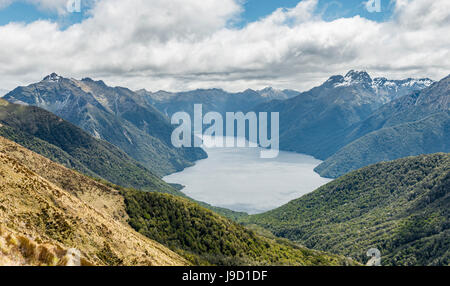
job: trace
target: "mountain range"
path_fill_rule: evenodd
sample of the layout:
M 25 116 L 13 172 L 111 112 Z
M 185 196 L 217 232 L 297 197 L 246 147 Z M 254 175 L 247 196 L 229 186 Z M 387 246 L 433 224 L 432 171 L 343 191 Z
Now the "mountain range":
M 147 169 L 115 146 L 105 141 L 93 137 L 76 126 L 39 107 L 12 104 L 0 98 L 0 135 L 67 167 L 93 177 L 102 178 L 114 183 L 127 187 L 132 187 L 149 191 L 156 191 L 181 194 Z
M 342 130 L 330 137 L 328 141 L 329 145 L 343 146 L 316 169 L 320 175 L 330 177 L 338 177 L 348 172 L 377 162 L 388 161 L 408 156 L 441 152 L 450 152 L 450 75 L 424 89 L 397 98 L 378 109 L 365 119 Z
M 164 91 L 160 91 L 152 93 L 144 89 L 136 92 L 159 110 L 170 117 L 177 112 L 183 111 L 193 115 L 194 104 L 202 104 L 204 113 L 210 112 L 217 112 L 224 115 L 227 112 L 235 112 L 248 110 L 257 105 L 274 100 L 285 100 L 297 96 L 299 92 L 292 90 L 279 90 L 269 87 L 262 90 L 257 90 L 248 89 L 242 92 L 233 93 L 227 92 L 221 89 L 200 89 L 191 91 L 174 93 Z
M 332 76 L 323 84 L 288 100 L 279 101 L 275 100 L 255 107 L 255 111 L 280 112 L 280 149 L 312 155 L 319 159 L 325 159 L 332 155 L 342 147 L 341 142 L 334 140 L 335 134 L 367 118 L 379 108 L 392 99 L 415 90 L 424 88 L 433 82 L 429 79 L 394 81 L 378 78 L 374 80 L 365 72 L 360 72 L 351 70 L 344 76 Z
M 270 88 L 233 93 L 219 89 L 199 90 L 178 93 L 138 91 L 108 86 L 102 81 L 68 79 L 52 73 L 40 82 L 13 90 L 0 100 L 0 247 L 0 264 L 35 265 L 66 265 L 70 253 L 79 253 L 81 265 L 356 265 L 367 260 L 366 251 L 373 246 L 381 249 L 383 265 L 449 265 L 449 222 L 450 158 L 448 154 L 450 141 L 449 76 L 436 83 L 429 79 L 389 80 L 385 78 L 371 78 L 367 72 L 350 71 L 344 76 L 332 76 L 323 84 L 306 92 Z M 249 111 L 280 112 L 281 149 L 309 154 L 325 161 L 315 169 L 320 175 L 337 179 L 313 192 L 272 211 L 250 216 L 211 206 L 191 199 L 182 193 L 182 186 L 166 184 L 160 177 L 180 170 L 207 156 L 200 148 L 175 149 L 169 138 L 173 130 L 168 118 L 177 111 L 193 112 L 193 104 L 202 103 L 204 111 L 228 112 Z
M 4 99 L 14 103 L 37 106 L 47 110 L 81 128 L 96 138 L 104 140 L 117 146 L 131 157 L 145 166 L 155 174 L 160 176 L 181 170 L 193 164 L 196 160 L 205 158 L 206 154 L 203 150 L 195 148 L 183 149 L 174 148 L 171 143 L 171 135 L 174 128 L 166 117 L 135 92 L 121 87 L 109 87 L 102 81 L 95 81 L 89 78 L 80 80 L 64 78 L 54 73 L 47 76 L 40 82 L 24 87 L 19 87 L 5 95 Z
M 230 93 L 220 89 L 205 89 L 174 93 L 163 91 L 152 93 L 143 89 L 135 92 L 121 87 L 108 87 L 103 81 L 67 79 L 55 74 L 48 75 L 41 82 L 17 88 L 4 96 L 10 102 L 41 107 L 73 123 L 97 138 L 103 139 L 117 146 L 156 175 L 161 176 L 181 170 L 206 156 L 203 150 L 194 148 L 176 149 L 171 145 L 170 136 L 173 129 L 168 118 L 176 112 L 183 111 L 193 115 L 194 104 L 203 104 L 203 112 L 215 111 L 220 113 L 244 111 L 280 112 L 280 149 L 307 154 L 326 161 L 315 170 L 322 176 L 336 178 L 348 172 L 373 163 L 424 153 L 445 152 L 449 151 L 446 112 L 436 116 L 435 112 L 448 111 L 448 105 L 441 106 L 439 110 L 424 107 L 432 102 L 420 101 L 424 114 L 432 118 L 415 117 L 413 110 L 403 119 L 397 118 L 397 125 L 374 123 L 370 121 L 382 122 L 396 112 L 394 105 L 405 104 L 420 91 L 425 95 L 433 91 L 445 99 L 449 94 L 444 91 L 447 80 L 440 81 L 440 90 L 432 87 L 438 84 L 427 78 L 417 79 L 391 80 L 381 77 L 372 79 L 367 72 L 350 70 L 345 76 L 337 75 L 331 77 L 321 85 L 306 92 L 268 88 L 259 91 L 250 89 L 236 93 Z M 420 107 L 410 106 L 412 110 Z M 418 141 L 422 144 L 413 144 Z
M 405 156 L 449 151 L 446 113 L 436 115 L 433 107 L 425 114 L 434 116 L 419 122 L 414 116 L 401 120 L 402 126 L 383 126 L 391 128 L 379 130 L 373 127 L 365 128 L 375 116 L 379 120 L 381 110 L 385 110 L 383 116 L 389 116 L 387 112 L 397 112 L 388 106 L 404 101 L 419 91 L 431 89 L 435 82 L 429 78 L 396 80 L 391 80 L 383 77 L 371 78 L 367 72 L 351 70 L 345 75 L 333 75 L 321 85 L 306 92 L 268 88 L 257 91 L 249 89 L 239 93 L 229 93 L 220 89 L 198 90 L 174 93 L 163 91 L 153 93 L 145 90 L 136 91 L 139 94 L 163 113 L 169 116 L 179 111 L 184 111 L 193 115 L 194 104 L 203 104 L 203 112 L 215 111 L 220 113 L 244 111 L 269 112 L 280 112 L 280 149 L 307 154 L 326 161 L 315 170 L 322 176 L 336 178 L 348 172 L 380 161 L 397 159 Z M 437 93 L 444 98 L 449 95 L 441 90 Z M 445 111 L 445 106 L 435 112 Z M 424 106 L 430 103 L 422 102 Z

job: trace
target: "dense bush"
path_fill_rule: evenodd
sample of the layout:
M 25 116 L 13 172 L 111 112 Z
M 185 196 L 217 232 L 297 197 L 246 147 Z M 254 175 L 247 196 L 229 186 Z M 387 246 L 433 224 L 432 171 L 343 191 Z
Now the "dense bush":
M 234 265 L 327 265 L 348 264 L 353 263 L 343 258 L 305 249 L 284 241 L 277 241 L 260 236 L 251 231 L 184 198 L 158 193 L 146 193 L 134 190 L 128 190 L 122 189 L 122 193 L 125 198 L 126 207 L 129 215 L 129 222 L 132 227 L 144 235 L 170 247 L 189 259 L 195 264 Z
M 259 215 L 243 218 L 242 222 L 257 224 L 270 230 L 275 234 L 301 243 L 308 247 L 354 257 L 362 261 L 366 260 L 365 254 L 370 247 L 377 247 L 382 251 L 384 265 L 450 265 L 449 245 L 450 241 L 450 154 L 435 154 L 406 158 L 391 162 L 376 164 L 351 173 L 324 186 L 316 191 L 275 210 Z

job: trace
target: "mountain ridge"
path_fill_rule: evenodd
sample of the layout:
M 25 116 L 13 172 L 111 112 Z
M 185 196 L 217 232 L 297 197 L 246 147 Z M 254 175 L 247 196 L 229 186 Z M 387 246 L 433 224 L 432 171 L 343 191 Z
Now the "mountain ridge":
M 119 147 L 131 157 L 139 162 L 156 174 L 162 176 L 176 171 L 180 171 L 186 167 L 191 166 L 196 160 L 205 158 L 206 155 L 203 150 L 196 148 L 174 148 L 171 144 L 171 134 L 174 128 L 166 117 L 130 89 L 119 87 L 109 87 L 102 81 L 95 81 L 89 78 L 80 80 L 64 78 L 54 73 L 47 76 L 40 82 L 23 87 L 19 87 L 8 93 L 3 98 L 13 103 L 38 106 L 49 111 L 78 126 L 98 139 L 103 139 Z
M 329 138 L 335 134 L 365 119 L 390 100 L 388 96 L 379 96 L 372 87 L 372 78 L 365 72 L 349 71 L 346 76 L 332 76 L 321 85 L 290 99 L 283 101 L 273 101 L 259 105 L 252 109 L 257 112 L 280 112 L 280 149 L 308 154 L 322 160 L 334 154 L 340 147 L 333 142 L 329 142 Z
M 149 191 L 155 190 L 181 194 L 152 173 L 139 163 L 135 161 L 114 145 L 102 140 L 95 139 L 78 127 L 43 109 L 33 106 L 26 106 L 13 104 L 0 98 L 0 134 L 18 143 L 23 144 L 37 152 L 47 156 L 56 161 L 86 174 L 103 178 L 120 185 L 138 188 Z
M 450 124 L 448 118 L 450 111 L 450 75 L 443 79 L 422 90 L 397 98 L 381 107 L 364 120 L 349 127 L 329 139 L 329 144 L 333 143 L 340 148 L 336 153 L 329 157 L 316 169 L 322 176 L 337 177 L 355 169 L 384 160 L 391 160 L 406 156 L 450 151 Z M 395 142 L 404 147 L 400 150 L 394 146 Z M 372 143 L 375 138 L 377 143 Z M 434 116 L 434 120 L 429 118 Z M 405 141 L 410 141 L 406 145 Z

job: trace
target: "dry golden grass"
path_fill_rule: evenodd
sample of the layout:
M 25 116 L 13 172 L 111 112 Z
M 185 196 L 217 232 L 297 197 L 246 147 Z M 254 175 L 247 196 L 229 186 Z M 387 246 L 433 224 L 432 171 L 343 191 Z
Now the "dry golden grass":
M 94 207 L 101 211 L 108 213 L 116 219 L 126 223 L 129 218 L 125 209 L 124 199 L 117 190 L 112 189 L 77 172 L 66 168 L 11 141 L 0 136 L 0 153 L 3 153 L 20 163 L 43 178 L 51 182 L 57 186 L 69 192 Z
M 139 234 L 125 223 L 127 217 L 125 212 L 123 199 L 118 192 L 50 161 L 18 145 L 0 137 L 0 224 L 4 225 L 1 231 L 9 234 L 0 240 L 0 250 L 3 254 L 0 264 L 7 265 L 52 265 L 60 263 L 69 248 L 81 251 L 81 264 L 110 265 L 187 265 L 186 260 L 165 247 Z M 21 253 L 20 258 L 16 253 Z
M 57 245 L 45 244 L 40 244 L 26 236 L 14 234 L 12 231 L 5 227 L 0 225 L 2 231 L 0 234 L 0 265 L 21 266 L 31 265 L 44 266 L 87 266 L 94 265 L 84 258 L 81 258 L 76 265 L 71 264 L 68 258 L 70 254 L 71 249 L 65 249 Z

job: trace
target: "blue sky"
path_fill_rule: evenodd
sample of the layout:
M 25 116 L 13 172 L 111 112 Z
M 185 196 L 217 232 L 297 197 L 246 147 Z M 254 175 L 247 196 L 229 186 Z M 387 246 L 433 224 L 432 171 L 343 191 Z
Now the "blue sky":
M 388 20 L 391 15 L 392 9 L 390 4 L 390 0 L 381 0 L 382 11 L 379 13 L 369 13 L 365 8 L 364 0 L 319 0 L 318 12 L 322 12 L 325 20 L 331 20 L 344 17 L 351 17 L 357 15 L 373 20 L 380 21 Z M 282 7 L 285 8 L 290 8 L 294 7 L 298 4 L 299 0 L 247 0 L 245 5 L 245 11 L 242 16 L 243 18 L 243 22 L 252 22 L 270 14 L 278 8 Z
M 21 1 L 17 1 L 6 7 L 0 10 L 0 25 L 4 25 L 13 22 L 22 22 L 29 23 L 40 19 L 50 20 L 61 23 L 62 29 L 74 23 L 80 22 L 88 16 L 86 7 L 83 7 L 83 0 L 82 1 L 82 13 L 72 13 L 62 16 L 54 12 L 38 9 L 35 5 Z M 391 15 L 391 9 L 390 0 L 381 0 L 382 9 L 382 13 L 369 13 L 365 8 L 364 1 L 360 0 L 320 0 L 317 12 L 322 13 L 325 20 L 332 20 L 343 17 L 351 17 L 357 15 L 376 21 L 386 21 Z M 238 27 L 244 27 L 247 23 L 256 21 L 261 18 L 269 15 L 278 8 L 290 8 L 294 7 L 298 4 L 299 0 L 245 0 L 244 9 L 239 22 L 235 23 Z
M 57 12 L 40 9 L 36 6 L 30 3 L 20 1 L 16 1 L 0 10 L 0 25 L 4 25 L 13 22 L 21 22 L 30 23 L 39 20 L 49 20 L 60 23 L 62 27 L 66 27 L 74 23 L 80 22 L 87 17 L 86 9 L 83 9 L 81 13 L 69 13 L 63 16 L 57 14 Z

